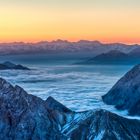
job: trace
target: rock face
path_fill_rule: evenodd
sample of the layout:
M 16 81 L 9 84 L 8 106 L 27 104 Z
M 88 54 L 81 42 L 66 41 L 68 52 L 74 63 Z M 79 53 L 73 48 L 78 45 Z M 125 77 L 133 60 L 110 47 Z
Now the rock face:
M 13 86 L 7 82 L 3 79 L 0 79 L 0 139 L 3 140 L 92 140 L 90 139 L 99 140 L 107 140 L 111 139 L 116 140 L 133 140 L 131 139 L 140 140 L 140 121 L 136 120 L 130 120 L 119 116 L 104 110 L 94 110 L 82 112 L 74 112 L 67 108 L 63 105 L 51 97 L 50 97 L 45 101 L 39 98 L 32 95 L 26 93 L 21 87 L 17 86 Z
M 55 121 L 52 121 L 51 117 L 48 112 L 45 105 L 45 102 L 39 98 L 36 97 L 28 94 L 24 91 L 21 87 L 17 86 L 14 87 L 1 78 L 0 81 L 0 115 L 0 139 L 5 140 L 29 140 L 31 139 L 42 140 L 46 138 L 51 139 L 64 139 L 64 137 L 59 131 L 58 126 Z
M 102 97 L 104 102 L 107 104 L 111 105 L 115 105 L 117 109 L 126 110 L 124 109 L 128 110 L 131 115 L 140 115 L 140 65 L 137 65 L 119 80 L 107 94 Z
M 56 110 L 60 112 L 64 112 L 66 113 L 73 112 L 71 110 L 66 107 L 62 104 L 58 102 L 53 98 L 52 97 L 48 97 L 46 101 L 46 104 L 49 110 Z
M 18 64 L 18 65 L 12 63 L 7 61 L 8 62 L 5 62 L 1 64 L 0 65 L 0 70 L 6 70 L 10 69 L 21 70 L 30 70 L 30 69 L 24 66 Z
M 134 120 L 129 120 L 121 117 L 112 113 L 108 112 L 104 110 L 97 110 L 99 111 L 91 112 L 87 112 L 87 114 L 85 114 L 85 118 L 79 121 L 75 120 L 65 129 L 63 131 L 64 135 L 65 134 L 73 140 L 129 140 L 136 139 L 136 140 L 140 139 L 140 126 L 139 128 L 140 121 Z

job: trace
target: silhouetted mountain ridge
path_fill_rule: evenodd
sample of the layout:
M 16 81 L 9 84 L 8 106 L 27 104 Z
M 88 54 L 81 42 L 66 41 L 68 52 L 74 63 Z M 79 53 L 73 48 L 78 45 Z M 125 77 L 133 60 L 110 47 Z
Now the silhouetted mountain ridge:
M 140 57 L 136 57 L 135 53 L 133 56 L 131 52 L 129 53 L 128 54 L 117 50 L 112 50 L 110 51 L 109 52 L 100 54 L 92 58 L 82 62 L 78 63 L 79 64 L 88 64 L 86 65 L 95 64 L 112 64 L 110 65 L 115 64 L 134 64 L 132 65 L 140 63 Z
M 0 64 L 0 70 L 13 70 L 11 69 L 18 70 L 30 70 L 30 69 L 26 67 L 19 64 L 17 64 L 17 65 L 8 61 L 5 62 Z

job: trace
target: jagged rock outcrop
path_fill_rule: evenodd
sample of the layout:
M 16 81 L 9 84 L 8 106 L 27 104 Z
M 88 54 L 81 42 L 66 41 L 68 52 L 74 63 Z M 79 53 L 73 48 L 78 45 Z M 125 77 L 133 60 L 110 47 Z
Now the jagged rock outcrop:
M 30 70 L 30 69 L 26 67 L 19 64 L 17 65 L 8 61 L 5 62 L 0 64 L 0 70 L 12 70 L 10 69 L 19 70 Z
M 53 121 L 48 111 L 45 106 L 45 102 L 41 99 L 32 95 L 27 94 L 21 87 L 17 86 L 14 87 L 1 78 L 0 80 L 0 139 L 3 140 L 32 140 L 30 139 L 36 140 L 53 139 L 65 139 L 65 138 L 60 132 L 57 123 Z
M 0 139 L 5 140 L 92 140 L 90 139 L 99 140 L 107 140 L 111 139 L 118 140 L 133 140 L 131 139 L 140 140 L 140 121 L 136 120 L 130 120 L 119 116 L 104 110 L 93 110 L 82 112 L 76 112 L 72 111 L 51 97 L 50 97 L 45 101 L 39 98 L 32 95 L 26 93 L 21 87 L 17 86 L 13 86 L 3 79 L 0 79 Z
M 121 117 L 117 115 L 104 110 L 96 110 L 98 111 L 87 112 L 87 113 L 82 121 L 79 118 L 79 121 L 75 120 L 69 125 L 68 125 L 69 127 L 64 128 L 63 132 L 73 140 L 130 140 L 134 139 L 136 140 L 140 139 L 140 126 L 139 128 L 140 121 L 135 120 L 131 120 Z
M 46 101 L 46 105 L 49 110 L 53 110 L 61 112 L 68 113 L 73 112 L 71 110 L 66 107 L 62 104 L 57 101 L 53 98 L 52 97 L 48 97 Z
M 116 107 L 117 108 L 123 110 L 128 110 L 131 115 L 140 115 L 140 65 L 138 65 L 136 66 L 122 77 L 113 87 L 107 94 L 102 97 L 104 102 L 107 104 L 111 105 L 115 105 Z

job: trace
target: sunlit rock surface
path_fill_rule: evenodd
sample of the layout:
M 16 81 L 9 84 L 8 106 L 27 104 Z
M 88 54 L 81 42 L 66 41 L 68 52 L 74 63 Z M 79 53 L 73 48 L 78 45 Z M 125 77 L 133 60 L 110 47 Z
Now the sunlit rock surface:
M 13 86 L 9 83 L 3 79 L 0 79 L 0 139 L 3 140 L 93 140 L 91 139 L 98 140 L 109 140 L 107 139 L 114 140 L 127 140 L 125 139 L 132 140 L 132 139 L 139 140 L 140 138 L 140 121 L 136 120 L 130 120 L 119 116 L 104 110 L 93 110 L 82 112 L 74 112 L 67 108 L 63 105 L 51 97 L 50 97 L 45 101 L 39 98 L 32 95 L 26 93 L 21 87 L 17 86 Z
M 119 80 L 107 94 L 103 96 L 103 101 L 106 103 L 110 105 L 115 105 L 117 109 L 126 110 L 124 109 L 128 110 L 131 115 L 140 115 L 140 65 L 137 65 Z

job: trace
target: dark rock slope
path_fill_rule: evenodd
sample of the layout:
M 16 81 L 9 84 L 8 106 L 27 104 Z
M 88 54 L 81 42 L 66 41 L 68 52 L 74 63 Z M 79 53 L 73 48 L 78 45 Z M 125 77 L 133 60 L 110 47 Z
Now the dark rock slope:
M 140 115 L 140 65 L 138 65 L 136 66 L 122 77 L 113 87 L 107 94 L 102 97 L 104 102 L 110 105 L 115 105 L 116 107 L 117 108 L 123 110 L 128 110 L 131 115 Z
M 81 112 L 77 113 L 72 111 L 51 97 L 50 97 L 45 101 L 39 98 L 32 95 L 26 93 L 21 87 L 17 86 L 13 86 L 7 82 L 3 79 L 0 79 L 0 139 L 3 140 L 93 140 L 91 139 L 98 140 L 139 140 L 140 138 L 140 121 L 136 120 L 130 120 L 119 116 L 104 110 L 98 110 Z
M 24 91 L 21 87 L 17 86 L 14 87 L 1 78 L 0 81 L 0 139 L 3 140 L 31 140 L 29 139 L 38 140 L 44 140 L 45 138 L 52 139 L 64 139 L 64 137 L 59 131 L 58 126 L 55 121 L 52 120 L 50 115 L 47 109 L 46 110 L 45 102 L 39 98 L 36 97 L 28 94 Z
M 8 61 L 5 62 L 0 64 L 0 70 L 10 70 L 8 69 L 12 70 L 10 69 L 19 70 L 30 70 L 30 69 L 26 67 L 19 64 L 17 65 Z

